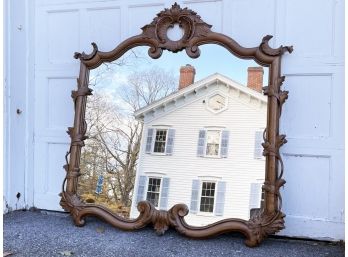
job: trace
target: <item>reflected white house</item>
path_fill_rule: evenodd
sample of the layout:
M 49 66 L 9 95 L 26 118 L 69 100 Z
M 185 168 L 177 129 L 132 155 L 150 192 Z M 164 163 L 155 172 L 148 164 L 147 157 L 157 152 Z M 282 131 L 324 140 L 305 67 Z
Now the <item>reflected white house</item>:
M 130 217 L 135 219 L 139 214 L 136 207 L 139 201 L 147 200 L 153 203 L 157 208 L 167 210 L 176 204 L 183 203 L 187 205 L 190 211 L 185 219 L 189 225 L 206 225 L 225 218 L 236 218 L 249 219 L 251 209 L 260 207 L 261 201 L 261 185 L 264 179 L 265 160 L 262 154 L 262 135 L 266 126 L 267 108 L 267 97 L 262 94 L 263 67 L 249 67 L 248 72 L 248 80 L 247 85 L 243 85 L 229 78 L 217 73 L 211 75 L 194 83 L 195 70 L 193 66 L 187 65 L 180 68 L 180 78 L 178 91 L 139 110 L 135 114 L 137 119 L 141 119 L 144 123 L 143 132 L 143 138 L 140 152 Z

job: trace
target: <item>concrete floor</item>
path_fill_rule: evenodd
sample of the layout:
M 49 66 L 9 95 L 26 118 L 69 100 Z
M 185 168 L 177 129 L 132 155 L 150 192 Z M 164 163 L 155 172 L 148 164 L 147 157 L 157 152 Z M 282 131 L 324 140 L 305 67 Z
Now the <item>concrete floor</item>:
M 85 226 L 81 228 L 74 226 L 71 219 L 67 214 L 59 213 L 50 213 L 23 211 L 17 211 L 4 215 L 4 252 L 12 252 L 14 257 L 69 256 L 86 256 L 90 257 L 101 256 L 105 257 L 112 256 L 140 256 L 144 257 L 185 256 L 211 256 L 256 257 L 266 256 L 271 257 L 344 257 L 344 248 L 342 244 L 312 241 L 271 238 L 264 241 L 260 247 L 254 248 L 249 248 L 244 245 L 241 235 L 229 234 L 206 240 L 194 240 L 183 237 L 173 230 L 167 231 L 164 236 L 160 237 L 155 234 L 152 228 L 146 228 L 136 232 L 125 232 L 114 228 L 103 222 L 93 218 L 89 218 Z

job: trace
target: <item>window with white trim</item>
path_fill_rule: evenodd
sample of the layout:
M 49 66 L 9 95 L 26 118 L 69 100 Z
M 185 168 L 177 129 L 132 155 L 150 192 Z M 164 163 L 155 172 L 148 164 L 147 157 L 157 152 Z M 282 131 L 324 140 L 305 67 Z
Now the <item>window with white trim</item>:
M 158 128 L 151 127 L 147 129 L 147 136 L 145 146 L 145 153 L 151 154 L 164 155 L 172 155 L 173 153 L 175 134 L 175 129 L 171 128 L 162 128 L 164 127 Z
M 264 130 L 258 130 L 256 131 L 255 132 L 254 150 L 254 159 L 257 159 L 264 160 L 263 152 L 263 148 L 262 144 L 264 140 L 263 141 L 263 136 Z
M 213 213 L 214 211 L 215 192 L 216 186 L 216 182 L 203 181 L 202 184 L 201 191 L 200 208 L 200 212 L 204 212 Z
M 197 146 L 197 156 L 200 157 L 227 158 L 228 156 L 229 142 L 229 131 L 225 129 L 220 129 L 217 128 L 213 129 L 203 129 L 199 130 Z
M 159 205 L 160 194 L 161 182 L 161 178 L 159 178 L 149 177 L 148 182 L 148 187 L 146 196 L 146 200 L 153 204 L 156 207 L 160 206 Z
M 155 139 L 153 152 L 156 153 L 165 153 L 167 137 L 167 129 L 156 129 Z
M 220 149 L 221 135 L 221 130 L 207 130 L 206 143 L 206 156 L 219 156 Z

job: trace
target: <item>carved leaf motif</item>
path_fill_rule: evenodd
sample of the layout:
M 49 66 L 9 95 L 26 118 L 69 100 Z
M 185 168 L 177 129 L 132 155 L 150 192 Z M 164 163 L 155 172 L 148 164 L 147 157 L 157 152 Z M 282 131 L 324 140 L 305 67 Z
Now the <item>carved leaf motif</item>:
M 286 136 L 287 135 L 278 135 L 277 140 L 277 144 L 278 148 L 279 148 L 286 143 L 287 143 Z
M 279 96 L 279 100 L 281 105 L 282 104 L 284 103 L 287 98 L 288 100 L 288 93 L 290 92 L 286 91 L 280 91 Z
M 259 243 L 263 240 L 269 235 L 275 234 L 277 232 L 285 228 L 284 223 L 284 219 L 285 215 L 284 214 L 280 212 L 272 214 L 267 214 L 261 211 L 257 213 L 248 221 L 248 227 L 251 229 L 252 233 L 256 238 L 257 243 Z
M 211 31 L 210 29 L 212 26 L 204 22 L 199 15 L 195 12 L 187 8 L 182 8 L 176 3 L 169 9 L 167 8 L 159 13 L 157 15 L 150 24 L 146 25 L 142 27 L 143 32 L 142 35 L 145 38 L 152 39 L 156 39 L 159 44 L 153 47 L 158 48 L 166 49 L 175 53 L 184 49 L 194 47 L 190 44 L 190 40 L 194 37 L 203 37 L 209 34 Z M 183 30 L 183 36 L 180 40 L 176 41 L 170 40 L 167 36 L 167 32 L 168 28 L 173 27 L 174 24 L 178 24 Z
M 81 209 L 85 206 L 85 205 L 76 194 L 72 195 L 69 194 L 65 192 L 61 193 L 62 197 L 60 203 L 60 204 L 64 210 L 68 211 L 72 211 L 72 209 L 79 211 Z
M 115 60 L 121 56 L 126 50 L 139 45 L 149 46 L 149 56 L 153 58 L 159 58 L 164 50 L 177 52 L 185 49 L 188 56 L 196 59 L 200 54 L 199 46 L 205 44 L 212 43 L 221 45 L 238 56 L 257 60 L 264 64 L 270 64 L 286 51 L 292 52 L 292 46 L 280 47 L 276 49 L 269 47 L 269 41 L 273 36 L 266 36 L 258 47 L 250 48 L 244 48 L 231 38 L 225 35 L 211 31 L 212 26 L 204 22 L 197 13 L 187 8 L 182 8 L 176 3 L 170 8 L 166 8 L 155 17 L 152 22 L 142 28 L 142 34 L 132 37 L 124 41 L 113 50 L 109 52 L 99 52 L 96 44 L 92 42 L 93 50 L 91 54 L 79 53 L 74 54 L 81 62 L 80 78 L 77 82 L 78 86 L 72 95 L 74 100 L 76 110 L 74 127 L 68 129 L 72 141 L 69 152 L 75 155 L 70 157 L 70 164 L 66 160 L 65 168 L 67 175 L 64 181 L 60 205 L 72 214 L 76 225 L 80 226 L 84 225 L 84 216 L 97 216 L 113 223 L 115 227 L 127 230 L 133 230 L 141 228 L 151 223 L 158 234 L 163 234 L 170 227 L 174 227 L 178 232 L 191 237 L 199 238 L 212 236 L 229 231 L 236 231 L 243 232 L 248 238 L 246 244 L 252 246 L 259 244 L 268 234 L 272 234 L 284 228 L 284 216 L 281 212 L 271 213 L 258 213 L 248 221 L 229 219 L 201 228 L 191 227 L 185 223 L 184 218 L 188 213 L 188 207 L 183 204 L 177 204 L 167 211 L 159 211 L 148 202 L 141 202 L 137 205 L 141 216 L 132 221 L 126 221 L 102 206 L 87 204 L 82 203 L 76 193 L 75 185 L 79 174 L 79 152 L 84 143 L 87 126 L 84 111 L 83 100 L 92 92 L 88 90 L 88 69 L 97 67 L 104 62 Z M 272 125 L 265 130 L 264 137 L 264 155 L 275 157 L 281 164 L 281 171 L 279 177 L 274 164 L 267 169 L 268 174 L 274 174 L 276 179 L 265 182 L 264 189 L 270 197 L 275 198 L 274 210 L 281 209 L 281 196 L 278 189 L 286 182 L 282 179 L 283 166 L 279 151 L 279 147 L 286 143 L 285 135 L 278 135 L 279 118 L 282 105 L 288 97 L 288 92 L 279 90 L 285 77 L 273 77 L 280 68 L 276 63 L 269 79 L 275 84 L 264 88 L 264 93 L 270 97 L 275 97 L 278 101 L 270 101 L 271 109 L 271 117 L 277 116 Z M 183 37 L 177 41 L 169 40 L 166 31 L 176 23 L 185 31 Z M 66 193 L 64 187 L 66 180 L 68 184 Z
M 76 225 L 78 226 L 82 226 L 85 224 L 85 220 L 81 219 L 79 215 L 80 215 L 81 210 L 87 206 L 80 200 L 80 198 L 75 194 L 71 195 L 65 192 L 62 192 L 61 194 L 62 198 L 61 199 L 60 204 L 64 210 L 70 212 Z
M 168 229 L 170 225 L 170 222 L 168 218 L 168 213 L 165 211 L 160 211 L 155 209 L 154 213 L 153 213 L 151 221 L 152 221 L 153 225 L 157 235 L 163 235 Z

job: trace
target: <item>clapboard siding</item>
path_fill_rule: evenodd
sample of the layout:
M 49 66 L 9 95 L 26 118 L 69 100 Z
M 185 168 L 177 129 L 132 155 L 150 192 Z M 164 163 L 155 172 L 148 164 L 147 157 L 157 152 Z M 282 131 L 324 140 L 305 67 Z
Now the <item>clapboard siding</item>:
M 141 167 L 138 171 L 138 175 L 148 172 L 160 173 L 172 179 L 169 191 L 168 209 L 179 202 L 190 206 L 192 180 L 210 176 L 218 177 L 226 183 L 224 216 L 209 217 L 209 221 L 214 221 L 226 218 L 249 218 L 249 206 L 250 184 L 264 178 L 264 172 L 265 164 L 264 160 L 254 159 L 254 152 L 255 130 L 266 128 L 266 103 L 260 104 L 254 104 L 250 99 L 240 95 L 234 90 L 218 84 L 210 87 L 203 92 L 186 100 L 185 104 L 164 112 L 160 111 L 153 116 L 145 117 L 144 134 L 148 128 L 158 125 L 167 125 L 176 130 L 174 149 L 172 156 L 147 154 L 142 150 L 141 155 Z M 208 126 L 224 127 L 229 133 L 228 158 L 215 158 L 197 157 L 197 146 L 199 130 Z M 220 113 L 215 114 L 208 110 L 203 100 L 215 92 L 221 92 L 228 96 L 228 109 Z M 188 220 L 191 224 L 200 225 L 207 222 L 206 216 L 189 214 Z M 146 144 L 146 137 L 142 143 Z

